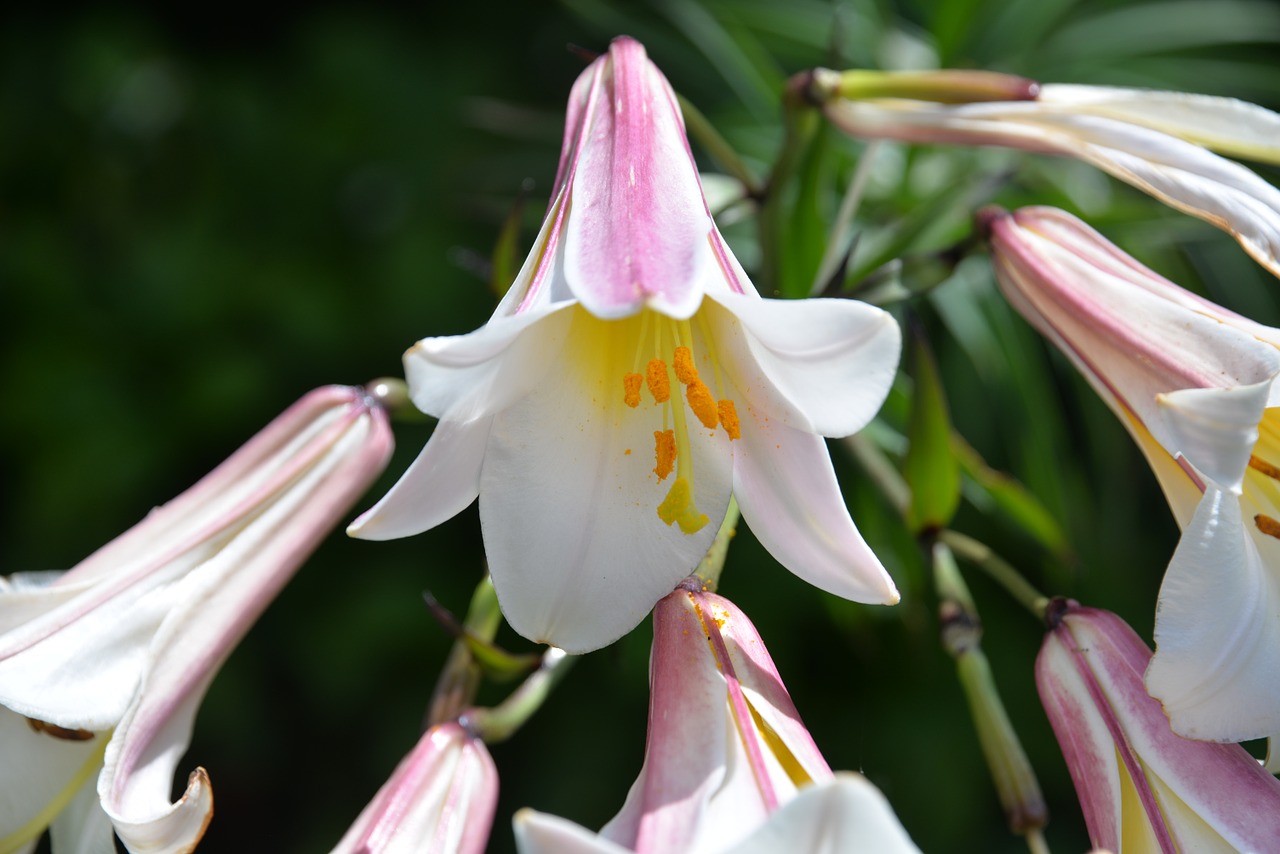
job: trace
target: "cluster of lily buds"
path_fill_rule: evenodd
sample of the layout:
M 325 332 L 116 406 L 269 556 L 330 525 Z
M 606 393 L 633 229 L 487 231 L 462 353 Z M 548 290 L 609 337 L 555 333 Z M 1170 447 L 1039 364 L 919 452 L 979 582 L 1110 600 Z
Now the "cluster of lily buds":
M 516 815 L 516 835 L 521 854 L 551 854 L 555 852 L 709 852 L 769 852 L 783 846 L 797 851 L 846 850 L 917 852 L 880 792 L 859 774 L 833 774 L 803 724 L 758 633 L 745 614 L 725 598 L 703 591 L 697 578 L 690 578 L 655 607 L 648 738 L 643 767 L 620 812 L 597 835 L 565 819 L 525 810 Z
M 0 765 L 0 851 L 23 850 L 51 826 L 56 851 L 111 850 L 113 831 L 130 851 L 171 852 L 192 850 L 212 816 L 212 791 L 205 769 L 197 767 L 176 804 L 169 798 L 177 763 L 187 748 L 197 708 L 221 663 L 306 557 L 338 523 L 385 466 L 393 445 L 385 411 L 364 389 L 333 386 L 319 389 L 301 399 L 197 484 L 66 573 L 21 574 L 0 581 L 0 743 L 6 760 Z
M 854 525 L 845 507 L 823 437 L 850 436 L 873 418 L 893 382 L 900 350 L 900 332 L 891 315 L 853 300 L 762 300 L 719 233 L 707 207 L 675 94 L 639 43 L 624 36 L 585 70 L 572 88 L 557 181 L 542 227 L 527 260 L 487 325 L 467 335 L 424 339 L 405 354 L 405 371 L 414 405 L 440 420 L 422 453 L 388 494 L 349 529 L 358 538 L 385 539 L 416 534 L 450 519 L 477 499 L 489 566 L 504 616 L 521 635 L 577 653 L 602 647 L 629 631 L 702 559 L 733 496 L 758 540 L 789 570 L 828 592 L 854 601 L 891 604 L 899 599 L 895 586 Z

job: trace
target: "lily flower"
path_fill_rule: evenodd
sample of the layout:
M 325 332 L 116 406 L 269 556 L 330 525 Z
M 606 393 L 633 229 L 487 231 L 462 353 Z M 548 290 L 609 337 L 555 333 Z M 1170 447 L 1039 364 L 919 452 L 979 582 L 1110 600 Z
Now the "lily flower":
M 404 355 L 411 398 L 421 410 L 440 419 L 426 447 L 392 490 L 348 530 L 357 538 L 386 539 L 416 534 L 446 521 L 478 499 L 489 568 L 505 616 L 521 635 L 578 653 L 604 646 L 632 629 L 703 557 L 734 494 L 757 539 L 789 570 L 828 592 L 859 602 L 897 602 L 896 588 L 849 518 L 822 436 L 849 436 L 873 418 L 891 385 L 900 351 L 900 331 L 891 317 L 877 308 L 849 300 L 778 301 L 761 299 L 717 230 L 706 205 L 674 92 L 638 42 L 621 37 L 577 79 L 571 94 L 557 184 L 537 240 L 515 281 L 486 325 L 467 335 L 424 339 Z
M 438 854 L 483 854 L 491 829 L 498 791 L 498 773 L 484 744 L 453 721 L 430 727 L 410 754 L 400 763 L 331 854 L 412 854 L 426 850 Z
M 1153 468 L 1183 533 L 1160 590 L 1155 627 L 1156 652 L 1146 676 L 1147 687 L 1164 705 L 1174 731 L 1188 738 L 1234 742 L 1280 734 L 1280 407 L 1280 330 L 1263 326 L 1190 293 L 1150 271 L 1071 215 L 1049 208 L 1028 208 L 987 216 L 996 278 L 1012 305 L 1071 360 L 1126 426 Z
M 521 854 L 567 851 L 612 853 L 626 851 L 678 854 L 682 852 L 761 852 L 777 850 L 784 839 L 789 850 L 836 850 L 917 851 L 878 790 L 858 774 L 833 774 L 803 724 L 762 641 L 749 619 L 727 599 L 701 590 L 698 579 L 689 579 L 655 607 L 648 739 L 643 767 L 620 812 L 597 834 L 561 818 L 522 809 L 514 821 Z
M 1060 84 L 993 85 L 972 86 L 975 98 L 998 91 L 1008 100 L 980 100 L 968 103 L 943 103 L 911 97 L 856 97 L 860 77 L 847 78 L 839 72 L 817 69 L 810 90 L 832 122 L 852 136 L 932 143 L 1003 146 L 1078 158 L 1176 208 L 1232 233 L 1251 256 L 1276 275 L 1280 275 L 1280 191 L 1250 170 L 1209 150 L 1280 164 L 1280 115 L 1256 105 L 1235 99 L 1163 91 Z M 890 90 L 895 77 L 903 77 L 913 85 L 903 91 L 929 90 L 919 78 L 935 78 L 935 88 L 954 98 L 953 87 L 942 86 L 958 72 L 874 74 L 877 90 Z M 1004 75 L 985 76 L 1017 81 Z
M 1113 613 L 1082 607 L 1072 601 L 1051 615 L 1052 626 L 1036 661 L 1036 679 L 1039 692 L 1073 779 L 1093 845 L 1113 851 L 1203 852 L 1270 851 L 1280 837 L 1280 781 L 1270 775 L 1239 745 L 1188 740 L 1173 733 L 1158 701 L 1146 694 L 1142 679 L 1152 653 L 1131 628 Z
M 0 771 L 0 851 L 20 850 L 53 822 L 56 846 L 61 834 L 110 841 L 113 829 L 130 851 L 175 852 L 192 850 L 212 815 L 212 795 L 206 770 L 197 767 L 177 804 L 169 797 L 176 766 L 186 749 L 199 703 L 222 662 L 293 573 L 383 469 L 393 446 L 386 415 L 365 390 L 334 386 L 314 391 L 292 406 L 201 481 L 66 573 L 20 574 L 0 583 L 0 735 L 6 759 Z

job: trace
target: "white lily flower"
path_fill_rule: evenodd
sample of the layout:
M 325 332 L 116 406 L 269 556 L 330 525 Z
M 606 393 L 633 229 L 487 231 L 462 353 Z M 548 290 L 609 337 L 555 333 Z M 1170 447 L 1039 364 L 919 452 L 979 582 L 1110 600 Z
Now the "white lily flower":
M 1280 735 L 1280 383 L 1280 330 L 1257 324 L 1182 289 L 1139 264 L 1074 217 L 1050 208 L 1030 208 L 988 218 L 997 281 L 1014 307 L 1068 356 L 1123 422 L 1154 469 L 1183 533 L 1161 587 L 1155 626 L 1156 653 L 1146 676 L 1147 689 L 1162 702 L 1175 732 L 1193 739 L 1235 741 Z
M 900 331 L 889 314 L 849 300 L 762 301 L 717 231 L 706 206 L 674 93 L 637 41 L 621 37 L 583 73 L 572 90 L 557 188 L 533 250 L 489 323 L 471 334 L 422 340 L 404 358 L 413 403 L 440 420 L 422 453 L 391 491 L 349 529 L 355 537 L 386 539 L 416 534 L 455 516 L 477 498 L 492 579 L 507 620 L 523 636 L 579 653 L 603 646 L 631 630 L 704 556 L 733 493 L 755 535 L 784 566 L 822 589 L 857 602 L 894 603 L 899 594 L 847 514 L 822 436 L 849 436 L 873 418 L 892 382 L 900 349 Z
M 1268 162 L 1280 162 L 1280 115 L 1253 104 L 1234 99 L 1150 90 L 1055 84 L 1045 84 L 1027 92 L 1032 99 L 951 104 L 909 99 L 851 99 L 831 96 L 839 90 L 839 72 L 817 70 L 814 82 L 830 121 L 854 136 L 915 142 L 1002 146 L 1073 157 L 1088 163 L 1182 211 L 1232 233 L 1250 255 L 1276 275 L 1280 275 L 1280 191 L 1247 168 L 1214 154 L 1210 149 Z
M 451 722 L 430 727 L 357 819 L 331 854 L 410 854 L 427 851 L 437 854 L 483 854 L 489 836 L 498 794 L 497 770 L 483 742 L 467 733 L 459 724 Z
M 1274 850 L 1280 835 L 1280 781 L 1270 775 L 1241 746 L 1189 740 L 1173 733 L 1159 703 L 1145 692 L 1142 679 L 1152 652 L 1117 615 L 1068 603 L 1054 620 L 1035 664 L 1038 690 L 1074 781 L 1093 846 L 1119 852 L 1258 852 Z
M 702 592 L 694 578 L 659 602 L 655 610 L 648 739 L 644 764 L 620 812 L 597 835 L 567 820 L 525 809 L 515 815 L 517 844 L 522 854 L 577 852 L 664 854 L 742 854 L 786 850 L 809 852 L 860 850 L 917 852 L 880 792 L 858 774 L 833 775 L 804 726 L 759 635 L 747 617 L 726 598 Z
M 169 798 L 176 766 L 186 749 L 198 705 L 217 670 L 263 609 L 385 466 L 393 445 L 386 415 L 361 388 L 328 387 L 314 391 L 286 411 L 203 480 L 64 574 L 19 575 L 0 583 L 0 737 L 6 755 L 32 759 L 0 765 L 0 851 L 19 850 L 52 823 L 57 851 L 112 851 L 112 828 L 130 851 L 175 852 L 192 850 L 212 815 L 212 796 L 206 771 L 197 767 L 177 804 Z M 58 844 L 64 824 L 84 845 Z M 76 796 L 87 783 L 90 792 L 96 776 L 96 797 Z

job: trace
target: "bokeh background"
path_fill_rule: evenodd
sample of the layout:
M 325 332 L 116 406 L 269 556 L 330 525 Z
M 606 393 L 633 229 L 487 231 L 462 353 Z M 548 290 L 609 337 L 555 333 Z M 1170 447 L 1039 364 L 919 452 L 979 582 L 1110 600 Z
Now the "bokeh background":
M 494 303 L 486 268 L 501 223 L 528 186 L 523 247 L 531 240 L 555 171 L 565 95 L 584 62 L 567 44 L 598 52 L 619 32 L 639 37 L 668 76 L 763 174 L 778 146 L 779 91 L 788 74 L 819 64 L 877 68 L 982 67 L 1056 81 L 1183 88 L 1280 105 L 1280 7 L 1272 2 L 1056 0 L 926 2 L 722 0 L 568 1 L 442 4 L 409 12 L 367 3 L 263 4 L 247 17 L 226 9 L 112 4 L 6 13 L 0 25 L 0 453 L 0 572 L 69 567 L 194 481 L 296 398 L 315 386 L 398 374 L 400 353 L 421 336 L 466 332 L 484 322 Z M 218 811 L 201 851 L 315 852 L 330 848 L 414 741 L 449 640 L 421 603 L 424 588 L 460 612 L 484 567 L 476 510 L 414 539 L 373 545 L 332 536 L 231 657 L 204 704 L 184 768 L 209 768 Z M 895 610 L 849 605 L 810 588 L 779 567 L 742 529 L 720 588 L 752 616 L 829 764 L 866 773 L 886 794 L 917 843 L 928 851 L 1024 851 L 1005 829 L 950 662 L 938 643 L 935 600 L 917 546 L 843 448 L 832 450 L 853 515 L 905 593 Z M 981 255 L 965 260 L 945 284 L 894 308 L 919 320 L 939 358 L 956 428 L 994 466 L 1018 477 L 1061 527 L 1060 543 L 1038 539 L 980 501 L 964 505 L 954 526 L 994 546 L 1044 589 L 1117 611 L 1149 638 L 1156 591 L 1177 531 L 1143 461 L 1109 412 L 998 298 Z M 900 251 L 925 252 L 963 240 L 976 205 L 1051 203 L 1079 213 L 1156 270 L 1260 321 L 1280 325 L 1277 286 L 1226 237 L 1078 164 L 991 151 L 892 146 L 879 151 L 852 268 L 854 279 Z M 503 785 L 490 850 L 511 852 L 510 814 L 528 805 L 598 827 L 618 809 L 643 757 L 649 625 L 584 658 L 528 727 L 492 749 Z M 978 573 L 969 572 L 996 678 L 1043 783 L 1052 813 L 1047 840 L 1059 852 L 1087 849 L 1082 818 L 1031 680 L 1042 628 Z M 863 146 L 830 133 L 819 161 L 818 221 L 830 216 Z M 389 472 L 361 505 L 368 506 L 421 449 L 430 425 L 404 424 Z M 749 270 L 759 257 L 750 220 L 726 228 Z M 894 395 L 883 424 L 901 431 L 904 395 Z M 519 652 L 530 645 L 507 631 L 501 639 Z

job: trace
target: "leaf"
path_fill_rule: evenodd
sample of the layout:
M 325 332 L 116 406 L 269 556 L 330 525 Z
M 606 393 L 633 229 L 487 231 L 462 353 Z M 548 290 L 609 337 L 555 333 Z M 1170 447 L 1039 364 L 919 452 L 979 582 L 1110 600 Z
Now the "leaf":
M 962 471 L 967 478 L 965 496 L 980 509 L 993 505 L 1005 514 L 1022 530 L 1060 557 L 1065 557 L 1068 549 L 1066 536 L 1055 518 L 1025 486 L 1013 477 L 990 467 L 981 456 L 959 433 L 953 432 L 951 437 L 952 449 Z
M 908 447 L 904 465 L 904 475 L 911 490 L 911 500 L 907 516 L 907 525 L 917 533 L 947 526 L 956 510 L 961 496 L 960 467 L 952 450 L 950 421 L 945 396 L 933 357 L 922 334 L 916 331 L 912 336 L 914 340 L 914 391 L 908 426 Z

